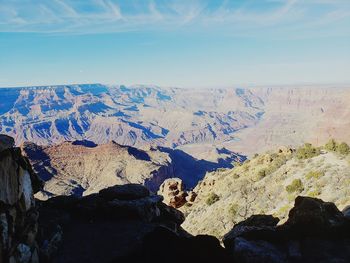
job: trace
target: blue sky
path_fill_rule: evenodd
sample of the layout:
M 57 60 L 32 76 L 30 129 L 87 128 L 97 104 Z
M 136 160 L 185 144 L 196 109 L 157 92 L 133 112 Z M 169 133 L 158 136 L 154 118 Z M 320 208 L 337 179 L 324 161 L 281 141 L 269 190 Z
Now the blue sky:
M 152 84 L 164 86 L 191 87 L 227 87 L 241 85 L 267 85 L 290 84 L 337 84 L 350 83 L 350 0 L 118 0 L 0 0 L 0 86 L 18 86 L 83 83 L 134 84 Z

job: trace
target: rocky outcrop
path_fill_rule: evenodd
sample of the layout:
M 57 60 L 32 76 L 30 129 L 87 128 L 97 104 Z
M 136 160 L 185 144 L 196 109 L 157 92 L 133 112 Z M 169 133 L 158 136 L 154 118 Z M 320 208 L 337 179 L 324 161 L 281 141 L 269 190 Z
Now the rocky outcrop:
M 208 236 L 201 236 L 193 237 L 181 229 L 180 225 L 184 220 L 183 214 L 179 211 L 162 203 L 162 196 L 152 195 L 147 189 L 140 185 L 116 186 L 103 190 L 99 193 L 80 198 L 71 196 L 59 196 L 39 203 L 40 219 L 39 217 L 40 229 L 39 242 L 41 249 L 41 258 L 46 261 L 53 260 L 56 262 L 160 262 L 173 253 L 186 260 L 191 259 L 221 259 L 226 263 L 229 256 L 221 246 L 216 238 Z M 176 256 L 166 260 L 172 263 Z
M 223 240 L 225 246 L 230 252 L 233 257 L 239 262 L 344 262 L 348 262 L 350 258 L 350 245 L 348 241 L 350 237 L 350 220 L 343 215 L 336 207 L 333 203 L 324 202 L 319 199 L 300 196 L 296 198 L 294 207 L 290 211 L 288 220 L 285 224 L 277 226 L 278 220 L 272 216 L 256 215 L 251 217 L 235 226 L 230 232 L 226 234 Z
M 178 208 L 184 205 L 187 201 L 186 196 L 187 198 L 188 194 L 185 190 L 185 186 L 180 178 L 171 178 L 165 180 L 160 187 L 158 193 L 164 197 L 164 203 L 171 206 L 175 208 Z M 193 195 L 192 193 L 192 197 L 193 199 Z
M 38 222 L 37 224 L 38 215 L 33 194 L 40 190 L 41 186 L 41 182 L 33 171 L 27 159 L 22 156 L 19 148 L 14 148 L 14 141 L 11 137 L 4 135 L 0 135 L 0 262 L 38 262 L 38 246 L 36 241 L 36 237 L 38 229 Z

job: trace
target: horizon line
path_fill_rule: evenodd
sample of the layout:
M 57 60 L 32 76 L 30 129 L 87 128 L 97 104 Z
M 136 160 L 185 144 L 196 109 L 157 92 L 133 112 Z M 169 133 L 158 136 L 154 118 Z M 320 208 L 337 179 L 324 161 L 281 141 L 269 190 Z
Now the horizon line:
M 241 88 L 251 88 L 255 87 L 259 88 L 280 87 L 295 87 L 308 86 L 313 87 L 320 86 L 318 87 L 339 86 L 350 86 L 350 82 L 344 83 L 345 82 L 340 83 L 332 82 L 328 83 L 306 82 L 302 83 L 302 82 L 298 83 L 264 84 L 246 83 L 242 84 L 222 85 L 212 86 L 214 85 L 204 86 L 171 86 L 167 85 L 147 84 L 136 83 L 132 84 L 125 84 L 121 83 L 117 84 L 110 83 L 96 82 L 83 82 L 79 83 L 75 83 L 53 84 L 27 85 L 5 86 L 0 86 L 0 89 L 14 89 L 37 88 L 46 88 L 50 87 L 52 88 L 69 86 L 86 85 L 101 85 L 114 87 L 121 86 L 125 86 L 131 88 L 137 88 L 143 86 L 147 87 L 148 86 L 152 87 L 165 88 L 190 89 L 218 89 Z

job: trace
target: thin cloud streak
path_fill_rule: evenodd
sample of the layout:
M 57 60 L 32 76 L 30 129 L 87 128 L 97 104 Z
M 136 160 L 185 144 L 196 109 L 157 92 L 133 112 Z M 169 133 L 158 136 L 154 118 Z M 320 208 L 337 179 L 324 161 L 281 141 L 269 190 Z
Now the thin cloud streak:
M 320 28 L 325 25 L 346 21 L 350 25 L 350 1 L 334 0 L 269 0 L 261 1 L 260 4 L 267 5 L 273 4 L 273 8 L 256 8 L 259 4 L 251 4 L 247 3 L 233 6 L 231 1 L 223 0 L 215 7 L 211 6 L 211 1 L 197 0 L 185 1 L 181 0 L 163 1 L 152 0 L 142 1 L 90 0 L 84 1 L 58 0 L 49 1 L 40 0 L 36 1 L 32 0 L 24 4 L 17 0 L 0 4 L 0 32 L 29 32 L 42 33 L 83 34 L 112 33 L 147 29 L 152 30 L 168 30 L 180 28 L 198 30 L 205 28 L 223 28 L 234 35 L 244 32 L 253 35 L 263 28 L 296 28 L 303 29 L 305 34 L 314 28 Z M 125 3 L 134 3 L 137 8 L 130 5 L 125 8 Z M 314 9 L 320 9 L 316 14 Z M 322 9 L 325 5 L 330 8 Z M 349 33 L 345 29 L 344 34 Z

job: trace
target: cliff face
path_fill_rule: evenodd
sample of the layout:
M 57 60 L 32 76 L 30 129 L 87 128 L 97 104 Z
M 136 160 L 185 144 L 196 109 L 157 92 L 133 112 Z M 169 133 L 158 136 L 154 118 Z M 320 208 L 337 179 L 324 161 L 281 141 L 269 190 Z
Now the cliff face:
M 36 237 L 38 229 L 38 222 L 37 224 L 38 215 L 33 194 L 40 190 L 41 182 L 33 171 L 27 159 L 22 156 L 19 148 L 14 148 L 14 140 L 8 136 L 0 135 L 0 262 L 8 262 L 38 262 L 39 253 L 36 241 Z

